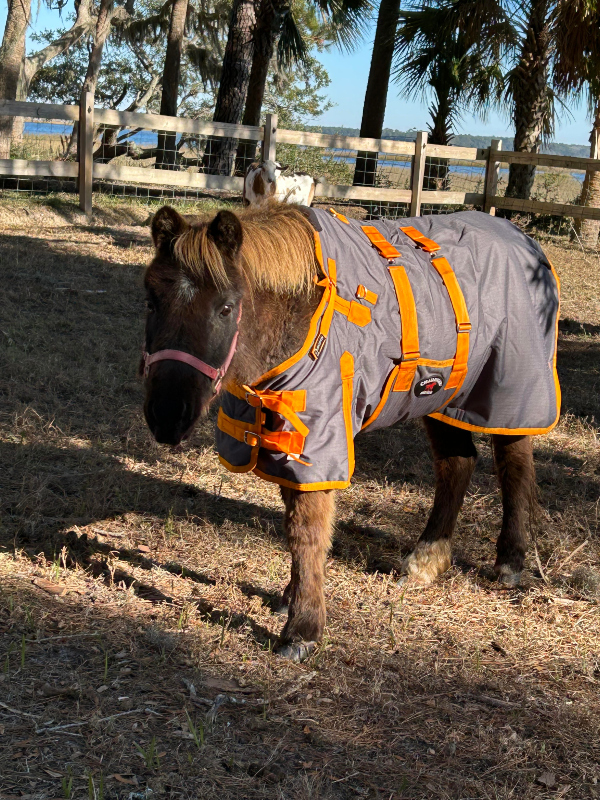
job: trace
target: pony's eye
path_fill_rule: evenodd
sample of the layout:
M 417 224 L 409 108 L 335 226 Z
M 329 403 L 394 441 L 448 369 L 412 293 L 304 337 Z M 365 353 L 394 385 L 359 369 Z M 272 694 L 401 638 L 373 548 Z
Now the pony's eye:
M 223 308 L 220 313 L 220 315 L 224 317 L 230 315 L 233 309 L 233 305 L 228 304 L 223 307 Z

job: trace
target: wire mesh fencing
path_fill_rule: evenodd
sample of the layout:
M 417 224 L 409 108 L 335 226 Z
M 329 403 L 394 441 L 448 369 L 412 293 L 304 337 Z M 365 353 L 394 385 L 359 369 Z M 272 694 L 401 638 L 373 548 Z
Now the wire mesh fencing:
M 70 121 L 14 116 L 6 119 L 8 123 L 8 141 L 0 144 L 4 156 L 13 160 L 34 161 L 59 161 L 74 160 L 75 156 L 70 154 L 74 136 L 74 123 Z M 43 195 L 55 192 L 74 192 L 76 188 L 76 179 L 67 177 L 15 175 L 0 175 L 0 191 L 4 195 L 13 193 L 33 195 Z

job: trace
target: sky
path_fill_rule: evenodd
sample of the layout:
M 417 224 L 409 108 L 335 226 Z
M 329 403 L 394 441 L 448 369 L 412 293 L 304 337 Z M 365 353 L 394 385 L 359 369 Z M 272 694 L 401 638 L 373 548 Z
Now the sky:
M 360 127 L 362 108 L 369 71 L 374 25 L 363 45 L 350 54 L 332 48 L 317 55 L 328 71 L 331 81 L 328 91 L 329 98 L 335 103 L 334 107 L 310 123 L 331 126 Z M 406 100 L 399 97 L 395 86 L 391 82 L 388 97 L 384 127 L 402 130 L 427 129 L 428 115 L 428 102 Z M 588 145 L 591 125 L 587 116 L 585 102 L 563 114 L 557 122 L 554 142 Z M 457 124 L 455 132 L 503 138 L 512 136 L 512 127 L 509 118 L 491 112 L 486 121 L 467 114 Z M 52 12 L 40 1 L 33 3 L 33 19 L 31 31 L 57 27 L 61 24 L 57 11 Z M 3 2 L 0 11 L 0 30 L 4 29 L 6 14 L 6 6 Z

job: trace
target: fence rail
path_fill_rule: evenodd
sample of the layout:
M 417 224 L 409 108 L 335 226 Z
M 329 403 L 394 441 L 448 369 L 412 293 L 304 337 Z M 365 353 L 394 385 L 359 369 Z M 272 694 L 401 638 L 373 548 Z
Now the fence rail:
M 238 125 L 108 109 L 94 108 L 94 97 L 88 93 L 82 96 L 80 105 L 62 105 L 0 100 L 0 116 L 20 117 L 22 133 L 27 120 L 62 122 L 74 138 L 78 128 L 77 160 L 49 160 L 40 149 L 41 160 L 26 158 L 0 158 L 0 176 L 77 179 L 82 210 L 91 212 L 93 180 L 110 181 L 138 185 L 241 192 L 244 179 L 226 174 L 214 174 L 203 162 L 208 152 L 206 143 L 202 157 L 187 143 L 228 141 L 230 149 L 238 145 L 252 155 L 257 143 L 261 144 L 263 157 L 275 160 L 279 146 L 283 162 L 291 151 L 305 153 L 320 151 L 311 165 L 317 170 L 316 198 L 404 205 L 411 216 L 420 215 L 422 206 L 479 206 L 492 215 L 499 208 L 528 213 L 551 214 L 582 219 L 600 220 L 600 209 L 567 203 L 536 199 L 525 200 L 503 196 L 498 192 L 504 165 L 521 164 L 545 168 L 547 183 L 554 179 L 552 170 L 558 168 L 580 174 L 600 171 L 600 159 L 503 151 L 501 140 L 493 140 L 490 148 L 471 148 L 428 144 L 426 132 L 418 132 L 414 142 L 374 139 L 278 129 L 276 115 L 267 115 L 265 127 Z M 147 159 L 145 167 L 115 162 L 109 147 L 135 152 L 135 135 L 143 131 L 184 144 L 187 150 L 172 153 L 173 165 L 149 167 L 155 147 L 137 149 L 137 160 Z M 333 177 L 351 180 L 360 159 L 371 166 L 371 177 L 362 183 L 384 185 L 353 185 L 318 176 L 318 165 L 324 162 L 325 156 L 338 168 Z M 113 145 L 98 147 L 99 135 L 113 131 Z M 571 174 L 567 177 L 575 187 L 577 178 Z M 393 179 L 384 177 L 386 168 Z

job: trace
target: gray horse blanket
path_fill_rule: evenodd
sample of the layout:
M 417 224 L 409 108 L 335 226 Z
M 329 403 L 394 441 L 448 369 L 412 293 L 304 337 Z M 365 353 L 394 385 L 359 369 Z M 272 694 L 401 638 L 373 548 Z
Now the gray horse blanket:
M 310 217 L 315 230 L 316 254 L 322 270 L 322 297 L 302 350 L 249 386 L 227 386 L 218 418 L 217 446 L 222 463 L 233 472 L 254 471 L 261 478 L 305 491 L 348 486 L 354 467 L 354 437 L 360 430 L 381 428 L 403 420 L 426 416 L 472 431 L 512 434 L 542 434 L 557 424 L 560 407 L 560 390 L 556 372 L 556 344 L 559 303 L 558 278 L 538 244 L 506 220 L 475 212 L 366 223 L 314 208 Z

